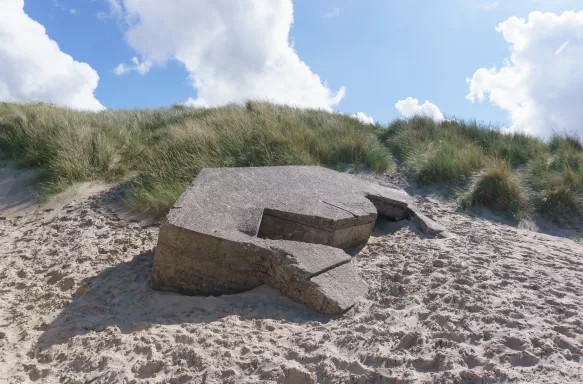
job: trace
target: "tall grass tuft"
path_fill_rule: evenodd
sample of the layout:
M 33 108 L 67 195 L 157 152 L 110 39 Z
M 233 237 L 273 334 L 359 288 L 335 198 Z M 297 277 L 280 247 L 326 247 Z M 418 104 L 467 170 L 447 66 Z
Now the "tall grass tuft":
M 469 206 L 484 206 L 496 211 L 509 212 L 518 217 L 525 211 L 526 205 L 525 193 L 521 184 L 512 174 L 509 161 L 491 160 L 478 177 L 477 177 L 468 194 L 462 198 L 462 205 Z
M 405 164 L 405 169 L 418 180 L 426 184 L 448 182 L 463 182 L 469 180 L 475 170 L 479 169 L 484 162 L 485 157 L 481 149 L 471 144 L 467 144 L 461 148 L 449 142 L 439 141 L 437 142 L 431 142 L 419 148 L 415 148 L 409 152 Z
M 538 212 L 543 214 L 573 216 L 583 216 L 583 147 L 577 137 L 566 135 L 554 135 L 549 142 L 549 152 L 539 157 L 532 165 L 530 171 L 530 177 L 532 188 L 534 192 L 533 202 Z
M 566 133 L 562 134 L 555 133 L 551 138 L 549 143 L 549 147 L 552 152 L 558 152 L 562 150 L 568 149 L 578 151 L 580 152 L 583 151 L 583 145 L 579 137 L 574 134 L 570 134 Z

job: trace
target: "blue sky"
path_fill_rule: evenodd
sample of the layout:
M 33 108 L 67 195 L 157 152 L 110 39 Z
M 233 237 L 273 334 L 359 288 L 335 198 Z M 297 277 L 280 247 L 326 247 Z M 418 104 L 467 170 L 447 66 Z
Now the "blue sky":
M 473 77 L 480 68 L 503 67 L 513 45 L 495 27 L 513 16 L 526 19 L 523 24 L 509 22 L 506 31 L 521 30 L 524 38 L 539 42 L 539 35 L 527 31 L 554 29 L 568 34 L 552 42 L 536 43 L 539 51 L 556 51 L 564 41 L 571 44 L 566 50 L 578 54 L 573 47 L 581 43 L 583 27 L 562 22 L 549 25 L 528 18 L 532 11 L 553 12 L 558 18 L 565 11 L 578 11 L 577 1 L 554 1 L 502 0 L 498 2 L 474 0 L 407 1 L 293 0 L 293 24 L 288 38 L 299 58 L 308 66 L 311 73 L 300 73 L 297 83 L 306 80 L 306 87 L 314 86 L 314 93 L 331 91 L 330 97 L 325 96 L 313 102 L 329 105 L 333 110 L 350 114 L 362 112 L 383 124 L 401 115 L 394 104 L 409 97 L 432 102 L 444 115 L 507 125 L 532 124 L 536 110 L 525 112 L 523 107 L 537 97 L 522 88 L 506 89 L 504 83 L 511 83 L 500 73 L 475 77 L 474 96 L 485 93 L 485 100 L 472 102 L 466 97 L 470 92 L 470 85 L 465 79 Z M 157 10 L 150 9 L 162 3 L 149 0 L 116 1 L 112 0 L 24 0 L 24 14 L 46 28 L 46 36 L 58 43 L 61 52 L 71 55 L 76 62 L 87 63 L 99 76 L 93 95 L 101 105 L 111 108 L 158 107 L 194 100 L 199 96 L 191 75 L 206 82 L 206 98 L 214 105 L 244 96 L 245 84 L 262 83 L 251 95 L 261 95 L 261 91 L 278 87 L 277 75 L 243 79 L 237 90 L 226 90 L 224 96 L 210 89 L 218 77 L 239 81 L 236 68 L 223 69 L 229 59 L 216 59 L 217 51 L 229 58 L 231 48 L 235 50 L 232 67 L 247 60 L 251 72 L 258 57 L 263 57 L 257 46 L 250 44 L 251 53 L 238 51 L 247 49 L 248 45 L 238 38 L 230 46 L 228 38 L 221 40 L 222 47 L 194 59 L 190 55 L 191 47 L 201 43 L 210 29 L 185 30 L 192 34 L 191 40 L 178 26 L 169 27 L 167 41 L 156 41 L 157 46 L 148 46 L 157 36 L 156 27 L 166 30 L 166 23 L 173 23 L 172 0 Z M 262 11 L 246 15 L 226 15 L 222 20 L 237 20 L 237 35 L 244 35 L 254 24 Z M 152 61 L 151 68 L 144 75 L 132 70 L 118 75 L 113 71 L 121 62 L 130 65 L 134 56 L 141 62 Z M 176 7 L 184 6 L 178 15 L 192 10 L 192 23 L 205 24 L 205 0 L 198 9 L 182 4 L 190 0 L 176 0 Z M 342 85 L 347 91 L 339 103 L 323 101 L 332 99 Z M 269 28 L 250 32 L 250 41 L 271 32 Z M 524 102 L 513 106 L 512 95 L 525 93 Z M 175 36 L 179 36 L 182 46 L 169 48 Z M 322 86 L 307 78 L 313 74 L 319 75 Z M 519 64 L 509 65 L 510 71 L 520 72 Z M 528 51 L 523 57 L 546 57 Z M 152 58 L 168 50 L 168 58 Z M 218 7 L 208 12 L 232 12 Z M 285 25 L 287 19 L 283 16 L 275 25 Z M 211 55 L 214 59 L 209 63 L 198 63 Z M 278 0 L 284 10 L 287 0 Z M 549 109 L 537 105 L 537 111 Z M 0 62 L 0 85 L 3 80 Z M 22 0 L 0 0 L 8 3 Z M 521 29 L 521 24 L 534 27 Z M 279 7 L 268 10 L 278 13 Z M 290 53 L 283 53 L 291 62 Z M 542 68 L 547 64 L 535 62 Z M 283 85 L 280 94 L 287 91 Z M 559 121 L 551 124 L 566 125 Z

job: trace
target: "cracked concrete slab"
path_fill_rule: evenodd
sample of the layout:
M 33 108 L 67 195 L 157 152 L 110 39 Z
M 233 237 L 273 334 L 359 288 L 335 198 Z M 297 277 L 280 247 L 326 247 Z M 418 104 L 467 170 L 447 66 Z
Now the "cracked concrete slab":
M 241 292 L 263 284 L 268 284 L 279 289 L 290 298 L 305 303 L 317 311 L 329 314 L 340 314 L 352 307 L 366 292 L 366 286 L 344 249 L 367 242 L 379 214 L 397 220 L 413 218 L 423 232 L 434 234 L 445 229 L 417 211 L 411 211 L 412 199 L 403 191 L 386 187 L 346 174 L 320 167 L 304 166 L 204 169 L 174 205 L 161 228 L 150 281 L 151 288 L 198 295 L 217 295 Z

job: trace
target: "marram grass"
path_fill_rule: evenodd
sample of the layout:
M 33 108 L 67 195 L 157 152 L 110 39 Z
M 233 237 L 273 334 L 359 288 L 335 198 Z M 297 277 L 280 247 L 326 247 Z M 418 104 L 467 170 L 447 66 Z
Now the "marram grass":
M 334 168 L 349 166 L 383 173 L 392 166 L 391 157 L 377 137 L 378 127 L 363 124 L 351 117 L 314 110 L 304 110 L 258 102 L 248 102 L 244 106 L 230 105 L 221 108 L 197 109 L 179 106 L 152 110 L 126 110 L 94 112 L 77 111 L 43 104 L 24 105 L 0 103 L 0 156 L 11 159 L 20 167 L 35 167 L 40 169 L 45 189 L 54 193 L 76 182 L 99 179 L 111 181 L 135 174 L 127 203 L 136 210 L 164 212 L 204 167 L 266 166 L 277 165 L 322 165 Z
M 490 160 L 489 163 L 477 177 L 467 194 L 462 197 L 462 206 L 484 206 L 496 211 L 508 212 L 518 218 L 526 212 L 527 203 L 523 186 L 518 178 L 512 174 L 510 165 L 508 161 Z
M 260 102 L 248 102 L 243 105 L 228 105 L 220 108 L 198 109 L 181 106 L 144 110 L 108 110 L 95 113 L 61 108 L 45 104 L 26 104 L 0 103 L 0 159 L 9 159 L 21 168 L 38 168 L 41 182 L 47 193 L 56 193 L 77 182 L 92 180 L 113 181 L 131 177 L 127 202 L 133 210 L 164 213 L 203 167 L 219 167 L 291 165 L 321 165 L 338 169 L 365 169 L 380 172 L 397 169 L 422 185 L 447 185 L 466 190 L 463 201 L 468 205 L 480 205 L 517 214 L 532 206 L 538 214 L 583 216 L 583 148 L 578 137 L 571 135 L 554 135 L 548 142 L 520 133 L 507 133 L 473 122 L 449 120 L 438 123 L 423 117 L 395 121 L 388 125 L 366 125 L 346 115 L 316 110 L 306 110 Z

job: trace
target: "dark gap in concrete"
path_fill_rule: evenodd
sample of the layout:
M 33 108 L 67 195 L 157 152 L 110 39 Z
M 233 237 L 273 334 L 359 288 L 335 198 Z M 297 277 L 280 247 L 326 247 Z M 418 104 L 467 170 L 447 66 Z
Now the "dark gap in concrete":
M 379 215 L 376 221 L 372 231 L 371 236 L 380 236 L 391 235 L 397 232 L 402 228 L 406 227 L 410 227 L 412 223 L 409 219 L 403 219 L 397 220 L 393 218 L 383 215 Z
M 389 198 L 368 194 L 365 197 L 374 205 L 377 211 L 378 217 L 383 216 L 390 219 L 394 221 L 402 220 L 408 218 L 409 214 L 409 210 L 407 204 L 400 203 L 391 201 Z
M 340 266 L 345 264 L 350 263 L 350 259 L 347 260 L 339 262 L 319 271 L 316 273 L 311 274 L 309 278 L 311 279 L 327 272 Z

